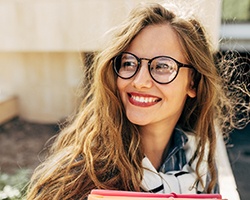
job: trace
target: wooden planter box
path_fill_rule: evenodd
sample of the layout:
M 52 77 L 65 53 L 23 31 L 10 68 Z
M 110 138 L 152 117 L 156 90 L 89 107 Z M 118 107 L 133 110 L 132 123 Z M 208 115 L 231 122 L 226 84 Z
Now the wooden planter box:
M 0 125 L 17 116 L 18 116 L 18 98 L 14 96 L 9 96 L 11 97 L 3 97 L 5 98 L 0 97 Z

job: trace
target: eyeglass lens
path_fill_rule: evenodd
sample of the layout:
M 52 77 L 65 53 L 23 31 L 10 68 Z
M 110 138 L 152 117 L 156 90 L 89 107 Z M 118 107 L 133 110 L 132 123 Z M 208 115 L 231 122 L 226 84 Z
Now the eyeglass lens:
M 151 76 L 156 82 L 161 83 L 168 83 L 174 80 L 178 73 L 178 64 L 172 58 L 165 56 L 158 56 L 148 61 L 149 72 Z M 121 53 L 121 54 L 114 58 L 114 69 L 118 76 L 124 79 L 127 79 L 131 78 L 136 74 L 140 67 L 142 59 L 137 58 L 135 55 L 128 53 Z

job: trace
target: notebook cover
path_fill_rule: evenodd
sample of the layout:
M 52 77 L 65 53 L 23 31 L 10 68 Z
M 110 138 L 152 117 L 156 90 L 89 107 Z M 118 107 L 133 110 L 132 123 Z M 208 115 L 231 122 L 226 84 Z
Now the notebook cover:
M 173 193 L 169 194 L 159 194 L 155 193 L 139 192 L 124 191 L 112 190 L 106 190 L 94 189 L 96 190 L 92 190 L 90 195 L 89 196 L 88 200 L 96 200 L 101 199 L 106 200 L 110 199 L 115 200 L 120 200 L 118 199 L 125 200 L 140 200 L 144 199 L 151 200 L 156 200 L 169 199 L 188 200 L 194 199 L 195 200 L 205 200 L 203 199 L 210 200 L 221 200 L 222 198 L 220 194 L 177 194 Z

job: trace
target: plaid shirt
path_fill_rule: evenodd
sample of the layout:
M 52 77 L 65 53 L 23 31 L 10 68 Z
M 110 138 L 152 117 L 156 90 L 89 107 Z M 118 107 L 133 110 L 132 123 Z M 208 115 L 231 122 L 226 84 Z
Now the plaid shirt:
M 188 138 L 184 133 L 184 132 L 179 129 L 176 128 L 174 131 L 173 136 L 171 143 L 171 144 L 168 150 L 164 152 L 163 157 L 163 162 L 158 171 L 164 173 L 168 172 L 169 171 L 175 171 L 180 170 L 184 167 L 183 166 L 187 164 L 186 156 L 184 148 L 185 144 L 188 142 Z M 213 193 L 219 193 L 219 187 L 218 183 L 217 183 L 213 191 Z M 207 177 L 207 181 L 206 185 L 208 185 L 208 184 L 211 179 L 210 174 L 208 174 Z
M 164 161 L 161 166 L 159 170 L 161 172 L 165 173 L 169 171 L 180 170 L 182 169 L 185 164 L 187 164 L 185 151 L 184 151 L 183 147 L 184 147 L 188 140 L 187 136 L 182 132 L 178 129 L 175 129 L 172 140 L 171 144 L 168 150 L 163 153 L 163 159 Z

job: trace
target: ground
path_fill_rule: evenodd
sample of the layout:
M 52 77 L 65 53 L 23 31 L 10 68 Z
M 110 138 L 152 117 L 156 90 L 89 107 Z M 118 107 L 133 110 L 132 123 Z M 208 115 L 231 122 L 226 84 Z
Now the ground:
M 55 124 L 51 124 L 47 125 L 41 124 L 29 123 L 25 121 L 18 118 L 16 118 L 0 126 L 0 172 L 10 174 L 15 173 L 17 169 L 29 169 L 33 170 L 39 163 L 44 157 L 46 153 L 45 143 L 53 136 L 58 133 L 58 126 Z

